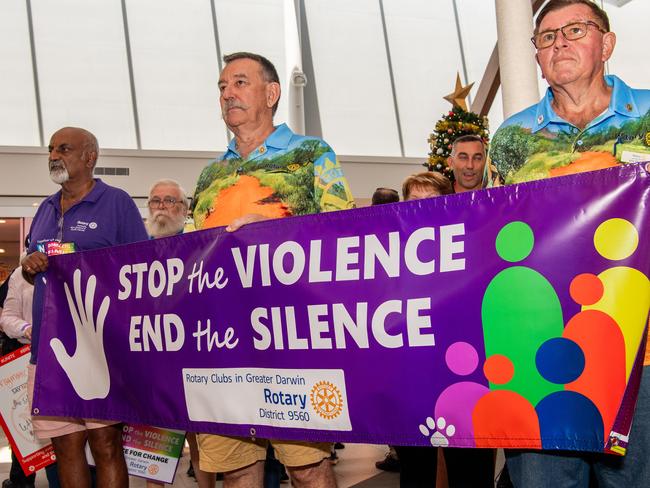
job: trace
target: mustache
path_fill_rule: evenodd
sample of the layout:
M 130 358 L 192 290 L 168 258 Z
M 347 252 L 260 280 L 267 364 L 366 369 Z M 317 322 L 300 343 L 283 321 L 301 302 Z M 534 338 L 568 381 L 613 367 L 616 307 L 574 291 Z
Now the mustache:
M 185 224 L 185 216 L 181 214 L 174 216 L 166 214 L 161 209 L 151 212 L 150 216 L 147 220 L 146 225 L 150 235 L 156 237 L 162 237 L 167 235 L 171 235 L 182 230 Z
M 167 221 L 174 222 L 179 221 L 185 222 L 185 215 L 181 213 L 173 213 L 168 210 L 159 208 L 150 212 L 150 216 L 149 218 L 153 221 L 158 221 L 163 222 Z
M 60 160 L 49 160 L 48 163 L 49 167 L 49 171 L 57 170 L 61 169 L 65 169 L 65 167 L 64 163 Z
M 232 100 L 230 99 L 225 101 L 224 106 L 224 111 L 227 111 L 233 108 L 247 109 L 250 108 L 246 105 L 236 100 Z
M 157 209 L 151 212 L 151 219 L 154 220 L 161 216 L 163 217 L 170 218 L 170 216 L 168 212 L 167 212 L 163 209 Z

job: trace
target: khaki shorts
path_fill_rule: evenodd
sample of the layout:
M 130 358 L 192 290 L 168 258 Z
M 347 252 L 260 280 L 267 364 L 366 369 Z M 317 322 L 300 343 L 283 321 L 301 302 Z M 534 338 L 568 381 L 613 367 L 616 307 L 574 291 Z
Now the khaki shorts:
M 47 439 L 65 435 L 80 431 L 96 429 L 120 423 L 113 421 L 106 421 L 68 417 L 32 416 L 32 423 L 35 436 L 41 439 Z M 34 390 L 35 376 L 36 366 L 30 363 L 28 366 L 28 391 L 30 412 L 32 412 L 32 405 Z
M 276 458 L 287 467 L 300 467 L 318 463 L 331 454 L 331 443 L 309 443 L 298 441 L 284 441 L 257 439 L 253 441 L 247 438 L 229 437 L 211 434 L 198 434 L 197 436 L 200 458 L 199 464 L 202 471 L 213 472 L 227 472 L 240 469 L 266 459 L 266 452 L 269 441 L 275 452 Z

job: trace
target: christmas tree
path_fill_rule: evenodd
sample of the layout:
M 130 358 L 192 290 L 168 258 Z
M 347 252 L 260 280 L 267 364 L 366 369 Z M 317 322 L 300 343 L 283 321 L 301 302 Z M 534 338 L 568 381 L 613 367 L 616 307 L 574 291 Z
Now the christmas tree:
M 453 108 L 436 123 L 435 128 L 428 140 L 431 150 L 428 161 L 424 165 L 431 171 L 441 172 L 451 179 L 453 175 L 447 163 L 447 159 L 451 153 L 453 141 L 460 136 L 471 134 L 481 137 L 487 146 L 489 139 L 488 118 L 468 111 L 465 99 L 472 85 L 462 87 L 458 74 L 455 91 L 444 98 L 452 103 Z

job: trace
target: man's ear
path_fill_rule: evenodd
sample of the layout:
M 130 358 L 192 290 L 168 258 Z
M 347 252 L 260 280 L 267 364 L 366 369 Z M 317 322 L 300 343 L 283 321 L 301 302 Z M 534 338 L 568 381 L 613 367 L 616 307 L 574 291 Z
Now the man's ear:
M 280 89 L 280 84 L 276 82 L 268 82 L 266 88 L 266 101 L 267 107 L 272 108 L 276 104 L 280 97 L 281 90 Z
M 90 150 L 85 152 L 86 161 L 85 163 L 86 167 L 90 168 L 94 168 L 96 164 L 97 159 L 98 155 L 96 151 L 95 151 Z
M 604 62 L 608 61 L 612 54 L 614 50 L 616 43 L 616 34 L 613 32 L 608 32 L 603 34 L 602 57 L 602 61 Z

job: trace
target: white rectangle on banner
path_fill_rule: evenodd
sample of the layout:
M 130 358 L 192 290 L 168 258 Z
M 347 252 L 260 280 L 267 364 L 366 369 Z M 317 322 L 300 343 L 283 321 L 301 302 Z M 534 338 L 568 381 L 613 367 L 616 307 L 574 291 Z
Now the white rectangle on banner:
M 174 480 L 185 439 L 185 431 L 133 424 L 124 424 L 122 431 L 122 444 L 125 461 L 129 475 L 140 477 L 160 483 L 172 484 Z M 88 443 L 86 443 L 85 448 L 86 457 L 89 465 L 97 466 Z
M 155 454 L 147 450 L 138 449 L 130 447 L 124 449 L 125 460 L 129 474 L 130 475 L 138 476 L 167 483 L 172 483 L 176 472 L 178 462 L 178 458 L 173 457 L 162 454 Z
M 344 372 L 340 370 L 245 368 L 188 368 L 182 370 L 185 395 L 189 418 L 193 421 L 199 421 L 223 423 L 323 430 L 351 430 Z
M 626 151 L 622 151 L 621 161 L 627 163 L 637 163 L 650 161 L 650 153 L 638 152 Z

